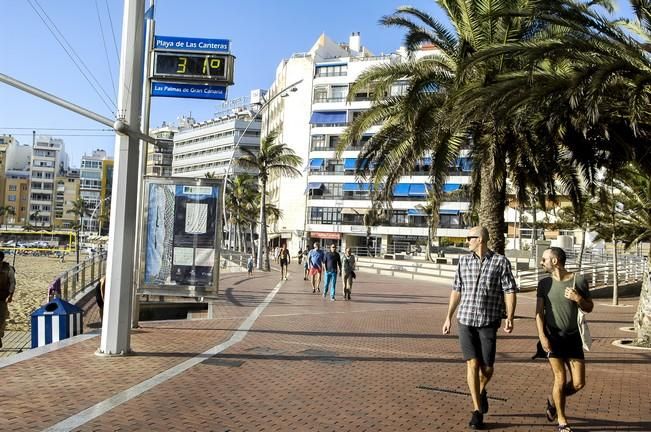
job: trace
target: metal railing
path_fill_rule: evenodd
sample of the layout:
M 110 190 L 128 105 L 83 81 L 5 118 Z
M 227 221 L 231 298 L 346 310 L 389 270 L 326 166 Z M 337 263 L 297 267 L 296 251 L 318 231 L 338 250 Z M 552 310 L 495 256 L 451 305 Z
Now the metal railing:
M 71 268 L 59 274 L 52 282 L 48 288 L 47 296 L 48 300 L 55 294 L 66 300 L 73 298 L 88 286 L 99 281 L 100 278 L 106 274 L 106 252 L 95 254 Z
M 246 271 L 246 267 L 248 258 L 249 258 L 250 254 L 224 249 L 220 249 L 220 271 L 225 272 L 242 272 Z
M 568 262 L 567 269 L 572 272 L 577 272 L 585 277 L 591 288 L 607 286 L 613 284 L 614 278 L 612 255 L 605 255 L 594 259 L 590 259 L 588 262 L 584 261 L 580 270 L 578 270 L 578 265 L 573 262 Z M 630 255 L 622 255 L 618 257 L 618 266 L 617 270 L 618 282 L 626 284 L 642 280 L 647 265 L 647 261 L 645 257 L 634 256 Z M 514 275 L 520 288 L 536 288 L 539 280 L 548 275 L 540 268 L 525 270 L 517 270 L 517 267 L 514 271 Z

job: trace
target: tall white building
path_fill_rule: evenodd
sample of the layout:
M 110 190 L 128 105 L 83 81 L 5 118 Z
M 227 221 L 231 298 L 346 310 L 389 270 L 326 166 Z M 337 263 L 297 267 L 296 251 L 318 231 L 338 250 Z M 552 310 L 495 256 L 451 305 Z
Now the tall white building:
M 79 173 L 79 189 L 80 197 L 85 202 L 86 206 L 91 213 L 82 218 L 82 231 L 86 233 L 97 233 L 99 226 L 99 220 L 102 195 L 101 197 L 102 182 L 103 164 L 110 159 L 105 151 L 101 149 L 96 149 L 90 155 L 84 154 L 81 159 L 81 167 Z
M 278 222 L 270 226 L 269 238 L 273 244 L 286 243 L 291 250 L 308 245 L 314 241 L 338 243 L 342 246 L 366 246 L 366 228 L 363 223 L 364 214 L 371 208 L 370 194 L 371 184 L 356 181 L 355 170 L 362 145 L 381 127 L 375 126 L 368 130 L 361 141 L 346 148 L 340 160 L 335 154 L 339 139 L 349 123 L 358 115 L 371 107 L 372 88 L 354 94 L 352 102 L 347 102 L 350 86 L 362 72 L 374 66 L 405 61 L 404 48 L 391 55 L 374 56 L 361 45 L 361 35 L 353 32 L 347 44 L 338 44 L 322 34 L 309 52 L 296 54 L 278 66 L 274 83 L 270 90 L 272 95 L 289 84 L 301 80 L 295 95 L 280 99 L 271 106 L 265 120 L 264 130 L 282 127 L 280 141 L 291 147 L 304 161 L 302 176 L 295 178 L 278 177 L 271 180 L 269 186 L 269 200 L 284 212 Z M 378 250 L 404 251 L 417 244 L 425 245 L 427 238 L 427 226 L 425 218 L 417 206 L 424 203 L 429 185 L 428 173 L 432 158 L 425 158 L 414 166 L 409 176 L 403 177 L 393 191 L 392 211 L 386 224 L 371 228 L 372 246 Z M 450 175 L 444 188 L 445 196 L 440 208 L 440 223 L 435 236 L 461 238 L 468 233 L 461 214 L 469 209 L 467 185 L 470 181 L 470 162 L 463 156 L 450 169 Z M 404 83 L 396 82 L 392 90 L 393 95 L 403 91 Z M 425 48 L 419 55 L 426 55 L 429 49 Z
M 44 136 L 40 136 L 35 141 L 32 147 L 30 166 L 30 188 L 28 209 L 29 213 L 28 219 L 31 224 L 36 226 L 49 227 L 53 226 L 55 189 L 55 177 L 64 174 L 68 168 L 68 159 L 63 140 Z
M 260 136 L 261 122 L 257 115 L 256 105 L 248 104 L 243 105 L 218 114 L 214 119 L 186 125 L 179 124 L 178 130 L 174 135 L 174 143 L 172 165 L 172 176 L 183 177 L 202 178 L 208 174 L 218 177 L 223 177 L 228 171 L 230 176 L 245 171 L 234 163 L 228 168 L 232 157 L 237 158 L 241 153 L 240 148 L 258 149 L 260 144 Z

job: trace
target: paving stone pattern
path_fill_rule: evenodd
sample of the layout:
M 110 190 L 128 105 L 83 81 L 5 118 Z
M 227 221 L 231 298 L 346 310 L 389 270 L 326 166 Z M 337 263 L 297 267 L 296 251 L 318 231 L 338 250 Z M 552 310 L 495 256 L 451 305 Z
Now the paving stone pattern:
M 449 286 L 360 274 L 355 284 L 351 301 L 344 301 L 340 291 L 335 302 L 312 293 L 297 264 L 290 265 L 290 277 L 241 342 L 81 426 L 80 431 L 467 431 L 471 407 L 456 335 L 442 336 L 441 329 L 449 295 Z M 96 338 L 0 370 L 1 394 L 0 430 L 30 431 L 44 429 L 229 339 L 250 313 L 277 284 L 278 273 L 267 274 L 258 273 L 252 278 L 233 273 L 222 278 L 221 297 L 215 319 L 145 323 L 132 334 L 133 356 L 107 359 L 93 355 L 100 341 Z M 568 415 L 576 431 L 651 431 L 651 353 L 612 347 L 612 340 L 630 336 L 617 329 L 630 323 L 637 299 L 623 299 L 624 308 L 599 305 L 589 317 L 595 341 L 592 352 L 587 353 L 587 387 L 568 402 Z M 546 360 L 530 361 L 537 341 L 534 321 L 535 293 L 520 294 L 514 333 L 508 336 L 500 330 L 495 375 L 489 387 L 490 412 L 484 417 L 489 430 L 526 431 L 556 430 L 544 417 L 545 398 L 550 391 L 552 376 Z

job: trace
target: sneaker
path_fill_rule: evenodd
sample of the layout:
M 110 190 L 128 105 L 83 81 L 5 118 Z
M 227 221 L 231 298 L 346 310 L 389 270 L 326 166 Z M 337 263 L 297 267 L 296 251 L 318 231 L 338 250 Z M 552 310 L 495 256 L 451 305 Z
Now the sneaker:
M 470 428 L 478 430 L 484 428 L 483 418 L 483 414 L 479 411 L 473 411 L 471 419 L 469 423 Z
M 314 288 L 312 292 L 315 293 L 316 293 L 316 290 Z
M 489 404 L 486 390 L 485 389 L 481 392 L 480 397 L 480 410 L 482 414 L 484 414 L 488 412 L 489 408 Z
M 573 432 L 573 430 L 568 424 L 564 424 L 562 425 L 558 425 L 558 427 L 557 431 L 560 432 Z
M 337 300 L 333 297 L 332 296 L 331 301 L 335 301 Z

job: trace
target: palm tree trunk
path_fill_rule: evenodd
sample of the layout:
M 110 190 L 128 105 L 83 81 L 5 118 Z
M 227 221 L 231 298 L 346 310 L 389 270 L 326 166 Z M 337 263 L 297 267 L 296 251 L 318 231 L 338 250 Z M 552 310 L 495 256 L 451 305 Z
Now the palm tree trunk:
M 433 233 L 432 235 L 433 230 L 432 225 L 431 223 L 428 223 L 428 238 L 426 248 L 426 261 L 432 262 L 433 260 L 431 254 L 431 248 Z
M 251 222 L 249 223 L 250 235 L 250 249 L 252 255 L 253 253 L 254 255 L 255 251 L 254 232 L 255 230 L 253 222 Z
M 612 235 L 613 251 L 613 294 L 612 305 L 618 305 L 618 270 L 617 272 L 618 260 L 617 243 L 616 238 L 614 230 Z
M 585 239 L 587 232 L 587 231 L 584 227 L 582 230 L 582 238 L 580 250 L 578 260 L 578 270 L 580 271 L 582 267 L 582 263 L 585 250 L 585 243 L 586 243 Z
M 267 249 L 267 235 L 266 212 L 266 181 L 262 181 L 259 219 L 260 227 L 260 232 L 258 248 L 258 269 L 264 271 L 270 271 L 270 266 L 269 257 Z
M 239 222 L 237 226 L 238 230 L 238 234 L 239 244 L 238 251 L 242 254 L 245 250 L 245 239 L 243 230 L 242 226 Z
M 635 343 L 637 345 L 651 348 L 651 283 L 650 279 L 651 271 L 651 257 L 648 257 L 647 262 L 647 267 L 644 273 L 643 281 L 637 311 L 634 317 L 634 326 L 637 336 Z
M 480 190 L 479 224 L 488 230 L 490 239 L 488 244 L 490 249 L 500 254 L 504 254 L 505 246 L 504 231 L 504 211 L 506 204 L 506 184 L 504 178 L 497 186 L 495 182 L 494 169 L 495 163 L 486 159 L 482 163 L 480 170 L 481 175 Z
M 370 243 L 371 230 L 370 226 L 368 228 L 367 226 L 366 239 L 367 256 L 369 256 L 369 257 L 373 256 L 371 252 Z

